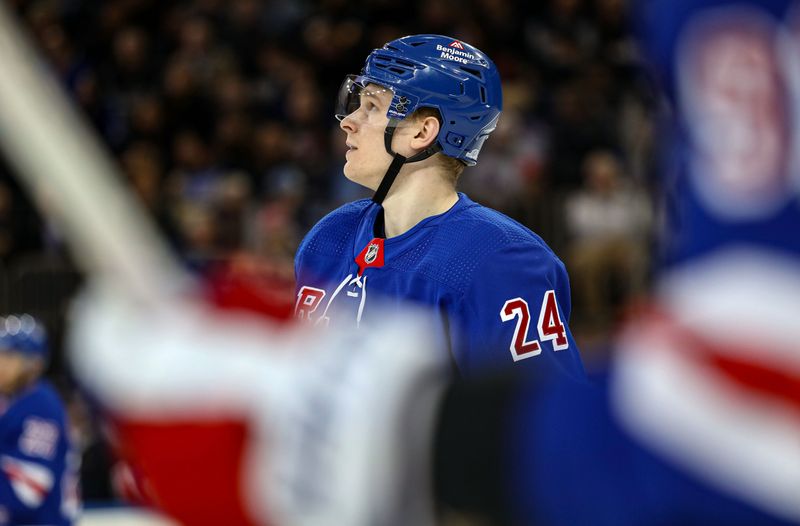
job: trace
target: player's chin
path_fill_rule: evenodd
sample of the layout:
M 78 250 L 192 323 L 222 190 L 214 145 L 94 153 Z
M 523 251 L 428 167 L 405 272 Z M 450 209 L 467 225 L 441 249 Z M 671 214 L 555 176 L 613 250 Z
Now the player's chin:
M 375 169 L 371 171 L 362 166 L 351 161 L 347 161 L 344 166 L 343 173 L 348 180 L 374 191 L 376 190 L 380 181 L 380 176 L 376 175 Z
M 358 184 L 362 184 L 363 176 L 363 170 L 359 169 L 357 165 L 350 161 L 347 161 L 344 166 L 343 172 L 346 178 L 353 182 Z
M 350 162 L 346 161 L 344 166 L 343 169 L 343 173 L 346 178 L 350 180 L 355 182 L 354 179 L 354 169 Z

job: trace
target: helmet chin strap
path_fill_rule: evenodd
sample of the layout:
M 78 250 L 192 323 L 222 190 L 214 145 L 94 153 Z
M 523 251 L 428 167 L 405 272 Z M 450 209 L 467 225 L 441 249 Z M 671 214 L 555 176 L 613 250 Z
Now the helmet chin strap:
M 400 119 L 390 119 L 385 129 L 384 140 L 386 151 L 394 157 L 372 199 L 373 202 L 380 205 L 384 200 L 396 178 L 400 170 L 405 163 L 421 161 L 441 151 L 442 149 L 438 141 L 431 146 L 413 156 L 408 158 L 392 150 L 392 141 L 395 130 L 400 123 Z

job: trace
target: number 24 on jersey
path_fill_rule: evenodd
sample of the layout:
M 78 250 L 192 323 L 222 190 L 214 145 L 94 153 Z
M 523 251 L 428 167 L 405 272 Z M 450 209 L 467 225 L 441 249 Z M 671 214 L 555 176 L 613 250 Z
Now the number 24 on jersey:
M 539 355 L 541 351 L 540 341 L 552 341 L 554 351 L 566 350 L 569 346 L 565 326 L 561 320 L 559 314 L 554 290 L 548 290 L 545 294 L 540 308 L 537 327 L 539 339 L 527 340 L 531 319 L 530 309 L 526 300 L 520 297 L 507 300 L 500 311 L 501 320 L 505 322 L 516 319 L 516 325 L 513 338 L 510 345 L 510 351 L 515 362 L 530 357 Z

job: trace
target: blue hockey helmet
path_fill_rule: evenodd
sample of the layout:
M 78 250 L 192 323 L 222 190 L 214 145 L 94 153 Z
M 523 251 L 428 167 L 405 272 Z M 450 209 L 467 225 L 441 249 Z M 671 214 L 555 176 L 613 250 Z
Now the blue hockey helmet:
M 475 165 L 484 142 L 495 128 L 502 109 L 502 93 L 500 77 L 495 65 L 482 51 L 460 40 L 440 35 L 413 35 L 394 40 L 375 50 L 368 56 L 360 75 L 348 75 L 340 88 L 335 116 L 340 120 L 359 108 L 361 92 L 371 83 L 392 91 L 393 96 L 387 114 L 389 121 L 386 131 L 385 148 L 395 158 L 373 200 L 380 203 L 387 192 L 403 163 L 420 161 L 438 152 L 460 160 L 467 165 Z M 392 151 L 391 142 L 394 130 L 400 121 L 418 109 L 428 107 L 439 111 L 441 126 L 437 139 L 431 147 L 407 159 Z
M 40 358 L 47 360 L 49 352 L 46 332 L 42 324 L 29 314 L 11 315 L 5 317 L 0 317 L 0 352 L 17 352 L 27 356 Z
M 467 43 L 450 37 L 438 35 L 416 35 L 403 37 L 385 44 L 383 48 L 375 49 L 368 57 L 360 75 L 348 75 L 341 88 L 337 116 L 340 120 L 358 107 L 358 91 L 371 82 L 393 91 L 393 97 L 387 115 L 390 120 L 400 120 L 422 107 L 436 108 L 441 116 L 441 128 L 438 139 L 441 153 L 461 160 L 468 165 L 475 165 L 483 142 L 495 128 L 502 109 L 502 93 L 500 77 L 495 65 L 484 53 Z

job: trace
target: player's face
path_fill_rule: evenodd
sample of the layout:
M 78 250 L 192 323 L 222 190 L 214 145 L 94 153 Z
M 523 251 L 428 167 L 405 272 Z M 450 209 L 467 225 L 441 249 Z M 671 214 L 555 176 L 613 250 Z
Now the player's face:
M 340 124 L 341 129 L 347 133 L 346 144 L 348 149 L 345 155 L 346 161 L 344 173 L 347 178 L 372 190 L 376 190 L 391 161 L 391 157 L 386 151 L 384 143 L 384 133 L 388 122 L 387 111 L 392 99 L 392 91 L 374 84 L 368 84 L 360 93 L 360 104 L 358 108 L 343 119 Z
M 29 360 L 24 355 L 14 352 L 6 352 L 0 351 L 0 394 L 10 395 L 14 393 L 29 373 Z

